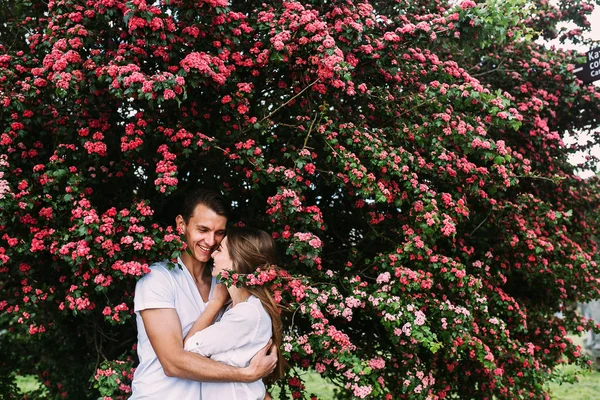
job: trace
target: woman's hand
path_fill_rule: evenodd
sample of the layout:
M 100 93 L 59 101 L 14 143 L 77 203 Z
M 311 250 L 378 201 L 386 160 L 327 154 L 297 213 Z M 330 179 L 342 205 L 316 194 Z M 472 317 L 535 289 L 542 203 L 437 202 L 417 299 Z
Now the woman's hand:
M 225 285 L 220 283 L 218 285 L 217 283 L 213 289 L 211 301 L 218 305 L 219 308 L 221 308 L 228 302 L 230 297 L 227 289 Z

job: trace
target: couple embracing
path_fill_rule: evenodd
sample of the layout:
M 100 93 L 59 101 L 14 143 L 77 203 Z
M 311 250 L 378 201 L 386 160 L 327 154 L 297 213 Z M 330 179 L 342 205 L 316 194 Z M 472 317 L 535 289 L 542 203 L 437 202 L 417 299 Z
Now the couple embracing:
M 241 274 L 248 274 L 275 263 L 276 254 L 274 242 L 270 235 L 263 231 L 245 228 L 226 229 L 229 208 L 224 198 L 215 192 L 199 190 L 187 195 L 175 223 L 184 235 L 188 250 L 179 258 L 176 268 L 168 268 L 168 260 L 151 265 L 151 271 L 136 284 L 134 302 L 138 333 L 137 351 L 140 363 L 134 374 L 131 400 L 151 399 L 162 400 L 200 400 L 235 399 L 242 400 L 270 398 L 265 389 L 262 378 L 278 378 L 283 375 L 284 365 L 280 350 L 282 330 L 278 308 L 266 287 L 226 287 L 215 279 L 220 272 L 232 270 Z M 212 256 L 213 268 L 208 267 Z

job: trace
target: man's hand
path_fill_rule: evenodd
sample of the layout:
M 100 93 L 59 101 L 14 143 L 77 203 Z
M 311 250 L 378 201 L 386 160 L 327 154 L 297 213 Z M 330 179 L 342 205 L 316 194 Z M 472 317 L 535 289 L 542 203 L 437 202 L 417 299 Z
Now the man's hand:
M 278 359 L 277 356 L 277 348 L 271 339 L 268 344 L 255 355 L 252 359 L 250 365 L 246 368 L 249 375 L 249 382 L 252 382 L 268 376 L 273 372 L 277 364 Z

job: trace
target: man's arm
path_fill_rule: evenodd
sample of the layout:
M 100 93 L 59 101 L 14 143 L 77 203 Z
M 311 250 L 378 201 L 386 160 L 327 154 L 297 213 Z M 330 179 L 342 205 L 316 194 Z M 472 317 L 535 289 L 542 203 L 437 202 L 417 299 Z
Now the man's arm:
M 271 342 L 254 357 L 248 367 L 242 368 L 236 368 L 184 350 L 183 345 L 182 329 L 177 312 L 173 309 L 147 309 L 140 312 L 143 322 L 151 344 L 167 376 L 202 381 L 233 382 L 252 382 L 270 374 L 277 362 L 276 352 L 272 351 L 267 355 L 272 346 Z

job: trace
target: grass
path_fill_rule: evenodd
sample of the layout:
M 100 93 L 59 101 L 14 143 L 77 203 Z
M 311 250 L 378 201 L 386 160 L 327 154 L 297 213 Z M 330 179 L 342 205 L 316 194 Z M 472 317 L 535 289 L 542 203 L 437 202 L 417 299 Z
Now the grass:
M 309 394 L 314 394 L 321 400 L 330 400 L 337 399 L 336 392 L 336 386 L 327 379 L 323 378 L 315 371 L 312 370 L 302 375 L 302 378 L 306 387 L 306 392 Z M 273 399 L 278 399 L 280 393 L 279 388 L 274 388 L 270 393 Z M 287 393 L 288 397 L 286 398 L 292 398 L 290 393 Z
M 551 399 L 556 400 L 596 400 L 599 398 L 600 388 L 600 372 L 597 371 L 589 372 L 573 365 L 566 365 L 559 368 L 566 373 L 576 373 L 578 378 L 578 382 L 574 384 L 570 384 L 566 383 L 562 384 L 551 383 L 549 386 L 551 391 Z M 573 341 L 574 343 L 583 347 L 583 337 L 571 335 L 569 336 Z
M 305 378 L 305 383 L 308 393 L 314 393 L 318 398 L 323 400 L 328 399 L 335 399 L 335 386 L 327 380 L 323 378 L 316 372 L 311 371 Z
M 572 385 L 567 383 L 561 384 L 553 383 L 549 385 L 551 392 L 551 399 L 556 400 L 598 400 L 600 391 L 600 372 L 596 371 L 592 372 L 588 372 L 572 365 L 567 365 L 559 368 L 564 372 L 569 373 L 575 372 L 578 377 L 578 382 Z M 321 400 L 333 400 L 339 398 L 336 394 L 336 387 L 329 381 L 323 378 L 317 372 L 311 371 L 302 376 L 306 387 L 306 392 L 314 394 Z M 31 375 L 17 377 L 17 384 L 23 393 L 32 392 L 40 387 L 40 383 L 36 377 Z M 570 336 L 576 344 L 582 345 L 582 338 L 579 336 Z M 274 399 L 279 399 L 279 391 L 277 387 L 271 393 Z M 287 398 L 291 398 L 289 392 Z
M 600 392 L 600 372 L 595 371 L 590 373 L 574 366 L 568 365 L 561 368 L 566 372 L 576 372 L 578 377 L 578 382 L 574 384 L 550 384 L 551 395 L 551 399 L 556 400 L 597 400 Z
M 16 383 L 20 390 L 24 393 L 29 393 L 34 391 L 40 388 L 41 384 L 37 378 L 33 375 L 27 375 L 23 376 L 16 376 Z

